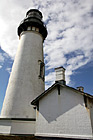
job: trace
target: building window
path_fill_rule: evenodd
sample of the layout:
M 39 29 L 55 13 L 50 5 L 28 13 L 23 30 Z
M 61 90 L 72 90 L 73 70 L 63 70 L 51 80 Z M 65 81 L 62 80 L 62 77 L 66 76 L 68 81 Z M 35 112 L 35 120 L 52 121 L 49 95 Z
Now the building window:
M 45 70 L 45 66 L 43 62 L 40 60 L 39 61 L 40 70 L 39 73 L 39 78 L 40 78 L 44 81 Z

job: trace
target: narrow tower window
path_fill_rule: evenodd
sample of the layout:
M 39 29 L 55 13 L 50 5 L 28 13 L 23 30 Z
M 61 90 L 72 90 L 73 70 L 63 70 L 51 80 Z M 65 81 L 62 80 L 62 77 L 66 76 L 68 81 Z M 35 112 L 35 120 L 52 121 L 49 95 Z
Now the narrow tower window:
M 44 61 L 43 63 L 40 59 L 39 61 L 40 68 L 39 77 L 40 78 L 44 81 L 44 70 L 45 72 L 44 65 Z

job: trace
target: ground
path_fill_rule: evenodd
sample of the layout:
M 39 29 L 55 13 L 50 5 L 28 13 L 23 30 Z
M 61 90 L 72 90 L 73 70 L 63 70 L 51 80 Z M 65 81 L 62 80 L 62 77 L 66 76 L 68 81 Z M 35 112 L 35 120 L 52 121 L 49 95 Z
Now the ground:
M 81 139 L 76 139 L 62 138 L 52 138 L 46 137 L 48 138 L 44 137 L 46 138 L 42 137 L 44 138 L 41 137 L 29 136 L 17 136 L 11 135 L 13 136 L 7 135 L 9 136 L 5 135 L 0 135 L 0 140 L 79 140 Z M 85 140 L 85 139 L 84 138 L 84 140 Z M 88 139 L 87 138 L 87 140 L 88 140 Z
M 0 140 L 39 140 L 33 136 L 6 136 L 0 135 Z

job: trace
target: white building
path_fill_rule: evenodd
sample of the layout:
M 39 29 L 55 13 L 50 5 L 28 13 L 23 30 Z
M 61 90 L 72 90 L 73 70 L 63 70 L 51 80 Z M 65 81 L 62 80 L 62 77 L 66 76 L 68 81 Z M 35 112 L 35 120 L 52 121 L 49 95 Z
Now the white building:
M 47 31 L 45 26 L 42 20 L 42 13 L 36 9 L 32 9 L 27 12 L 26 17 L 21 23 L 18 28 L 18 33 L 20 40 L 19 45 L 13 66 L 6 93 L 4 101 L 0 118 L 0 134 L 13 135 L 14 138 L 16 134 L 17 135 L 35 135 L 33 136 L 38 137 L 44 140 L 48 139 L 50 140 L 54 139 L 56 140 L 60 138 L 63 139 L 68 138 L 68 139 L 72 138 L 76 139 L 93 139 L 93 96 L 83 92 L 83 87 L 78 87 L 78 89 L 75 89 L 66 85 L 65 76 L 65 68 L 61 67 L 55 69 L 56 73 L 56 80 L 54 84 L 48 89 L 44 91 L 44 70 L 43 47 L 43 42 L 47 35 Z
M 31 102 L 33 103 L 32 104 L 36 106 L 36 130 L 35 135 L 37 136 L 50 137 L 56 137 L 56 140 L 58 137 L 65 138 L 69 138 L 88 139 L 92 139 L 93 137 L 93 96 L 90 95 L 85 93 L 82 91 L 83 87 L 78 88 L 78 90 L 68 86 L 64 83 L 66 83 L 64 77 L 64 68 L 57 68 L 56 71 L 56 82 L 48 89 Z M 63 73 L 62 71 L 63 69 Z

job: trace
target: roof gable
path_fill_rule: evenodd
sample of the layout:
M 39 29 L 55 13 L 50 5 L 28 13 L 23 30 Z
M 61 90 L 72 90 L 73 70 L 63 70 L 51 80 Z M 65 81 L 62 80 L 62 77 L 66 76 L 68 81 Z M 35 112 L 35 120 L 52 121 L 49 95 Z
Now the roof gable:
M 46 95 L 49 94 L 50 90 L 51 92 L 56 86 L 58 90 L 58 94 L 60 94 L 60 89 L 59 91 L 60 86 L 66 88 L 70 89 L 68 90 L 73 90 L 73 91 L 82 95 L 90 98 L 93 99 L 93 96 L 89 94 L 78 90 L 74 88 L 70 87 L 66 85 L 61 84 L 62 83 L 58 82 L 55 83 L 45 91 L 37 97 L 30 103 L 33 105 L 37 105 L 38 101 Z

